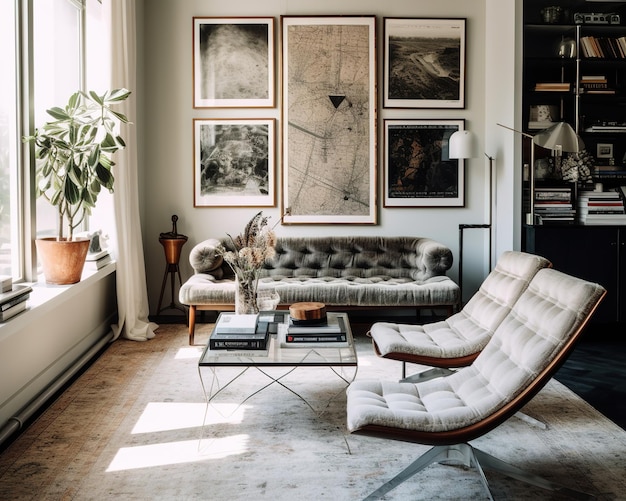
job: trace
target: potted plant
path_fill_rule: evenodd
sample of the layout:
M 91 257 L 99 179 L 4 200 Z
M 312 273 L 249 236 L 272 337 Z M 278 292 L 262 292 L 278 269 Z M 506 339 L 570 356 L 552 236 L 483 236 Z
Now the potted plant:
M 39 127 L 32 136 L 25 137 L 24 142 L 34 142 L 37 161 L 36 172 L 36 195 L 46 199 L 57 208 L 59 229 L 57 237 L 37 239 L 35 244 L 42 264 L 47 283 L 64 284 L 76 283 L 80 280 L 89 244 L 89 238 L 74 238 L 74 231 L 91 212 L 103 187 L 113 192 L 114 179 L 111 169 L 114 164 L 111 158 L 116 151 L 125 147 L 124 141 L 116 132 L 120 123 L 130 123 L 124 115 L 115 111 L 111 107 L 125 100 L 131 93 L 125 89 L 116 89 L 100 95 L 92 91 L 88 93 L 78 91 L 71 96 L 65 108 L 54 107 L 46 111 L 54 119 Z M 67 237 L 63 234 L 66 226 L 68 231 Z

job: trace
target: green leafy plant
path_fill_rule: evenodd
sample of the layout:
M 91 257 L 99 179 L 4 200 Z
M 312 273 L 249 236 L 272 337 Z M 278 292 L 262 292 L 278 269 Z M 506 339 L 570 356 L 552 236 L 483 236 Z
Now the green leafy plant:
M 74 231 L 91 212 L 103 187 L 113 193 L 114 179 L 111 169 L 114 164 L 111 157 L 115 152 L 125 147 L 125 142 L 116 132 L 120 124 L 129 122 L 126 116 L 110 108 L 127 99 L 131 92 L 125 89 L 116 89 L 100 95 L 92 91 L 88 93 L 80 91 L 73 94 L 64 109 L 56 106 L 46 111 L 54 120 L 47 122 L 31 136 L 24 137 L 24 142 L 34 142 L 37 161 L 36 174 L 36 194 L 46 198 L 58 211 L 59 224 L 58 239 L 63 239 L 64 227 L 67 222 L 68 239 L 72 241 Z

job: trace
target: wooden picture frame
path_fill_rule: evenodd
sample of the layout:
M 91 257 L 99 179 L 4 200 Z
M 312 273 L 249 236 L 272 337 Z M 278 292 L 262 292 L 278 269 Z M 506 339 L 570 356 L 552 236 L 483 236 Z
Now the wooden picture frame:
M 194 207 L 233 207 L 254 206 L 275 207 L 275 118 L 267 119 L 194 119 Z
M 464 161 L 460 159 L 450 159 L 448 155 L 448 144 L 450 136 L 458 130 L 464 130 L 464 120 L 384 120 L 385 155 L 384 182 L 384 207 L 464 207 Z
M 387 17 L 383 19 L 384 29 L 383 107 L 388 108 L 465 108 L 465 64 L 466 42 L 466 18 L 443 19 L 421 18 L 395 18 Z
M 282 64 L 282 134 L 283 222 L 311 224 L 376 224 L 376 102 L 376 16 L 281 16 Z
M 193 108 L 219 108 L 248 107 L 266 108 L 275 106 L 275 38 L 274 17 L 193 17 Z

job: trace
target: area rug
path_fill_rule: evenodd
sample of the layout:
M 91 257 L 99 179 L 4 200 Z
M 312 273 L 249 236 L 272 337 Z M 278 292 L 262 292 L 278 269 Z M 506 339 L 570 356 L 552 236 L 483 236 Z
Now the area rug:
M 202 380 L 208 387 L 213 375 L 199 372 L 197 362 L 210 325 L 200 326 L 195 347 L 188 346 L 185 326 L 168 324 L 158 329 L 156 338 L 145 343 L 117 340 L 60 398 L 0 456 L 0 499 L 104 500 L 109 499 L 140 500 L 352 500 L 364 498 L 420 455 L 428 447 L 350 434 L 345 429 L 345 383 L 327 368 L 298 369 L 282 380 L 292 391 L 274 383 L 240 405 L 243 399 L 270 381 L 262 374 L 250 370 L 227 388 L 215 405 L 205 406 Z M 524 410 L 526 414 L 548 425 L 546 430 L 514 418 L 472 444 L 524 469 L 605 500 L 626 499 L 626 433 L 554 379 Z M 487 499 L 475 470 L 435 464 L 387 494 L 386 500 Z M 375 357 L 368 338 L 357 336 L 359 366 L 356 378 L 399 379 L 400 363 Z M 487 477 L 496 499 L 567 499 L 487 471 Z M 217 374 L 223 384 L 229 374 Z

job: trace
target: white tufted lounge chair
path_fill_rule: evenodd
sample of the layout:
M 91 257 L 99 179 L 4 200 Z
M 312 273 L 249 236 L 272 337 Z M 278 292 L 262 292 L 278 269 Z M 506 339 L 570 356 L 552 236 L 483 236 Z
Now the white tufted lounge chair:
M 477 292 L 459 312 L 442 321 L 422 325 L 379 322 L 373 324 L 369 331 L 375 352 L 382 357 L 402 361 L 402 379 L 406 378 L 406 363 L 414 363 L 436 368 L 413 375 L 407 380 L 415 382 L 450 373 L 449 369 L 466 366 L 472 363 L 490 339 L 497 328 L 538 271 L 551 265 L 550 261 L 537 255 L 513 251 L 506 251 L 499 258 L 495 268 L 485 279 Z
M 369 381 L 352 382 L 347 391 L 347 424 L 349 431 L 435 446 L 366 499 L 376 499 L 434 462 L 457 462 L 478 468 L 484 487 L 490 490 L 480 465 L 531 484 L 575 497 L 585 495 L 516 468 L 470 446 L 468 442 L 489 432 L 510 417 L 539 392 L 566 358 L 606 292 L 602 286 L 575 278 L 552 269 L 541 269 L 536 275 L 498 327 L 490 341 L 471 365 L 460 369 L 449 376 L 418 383 Z

